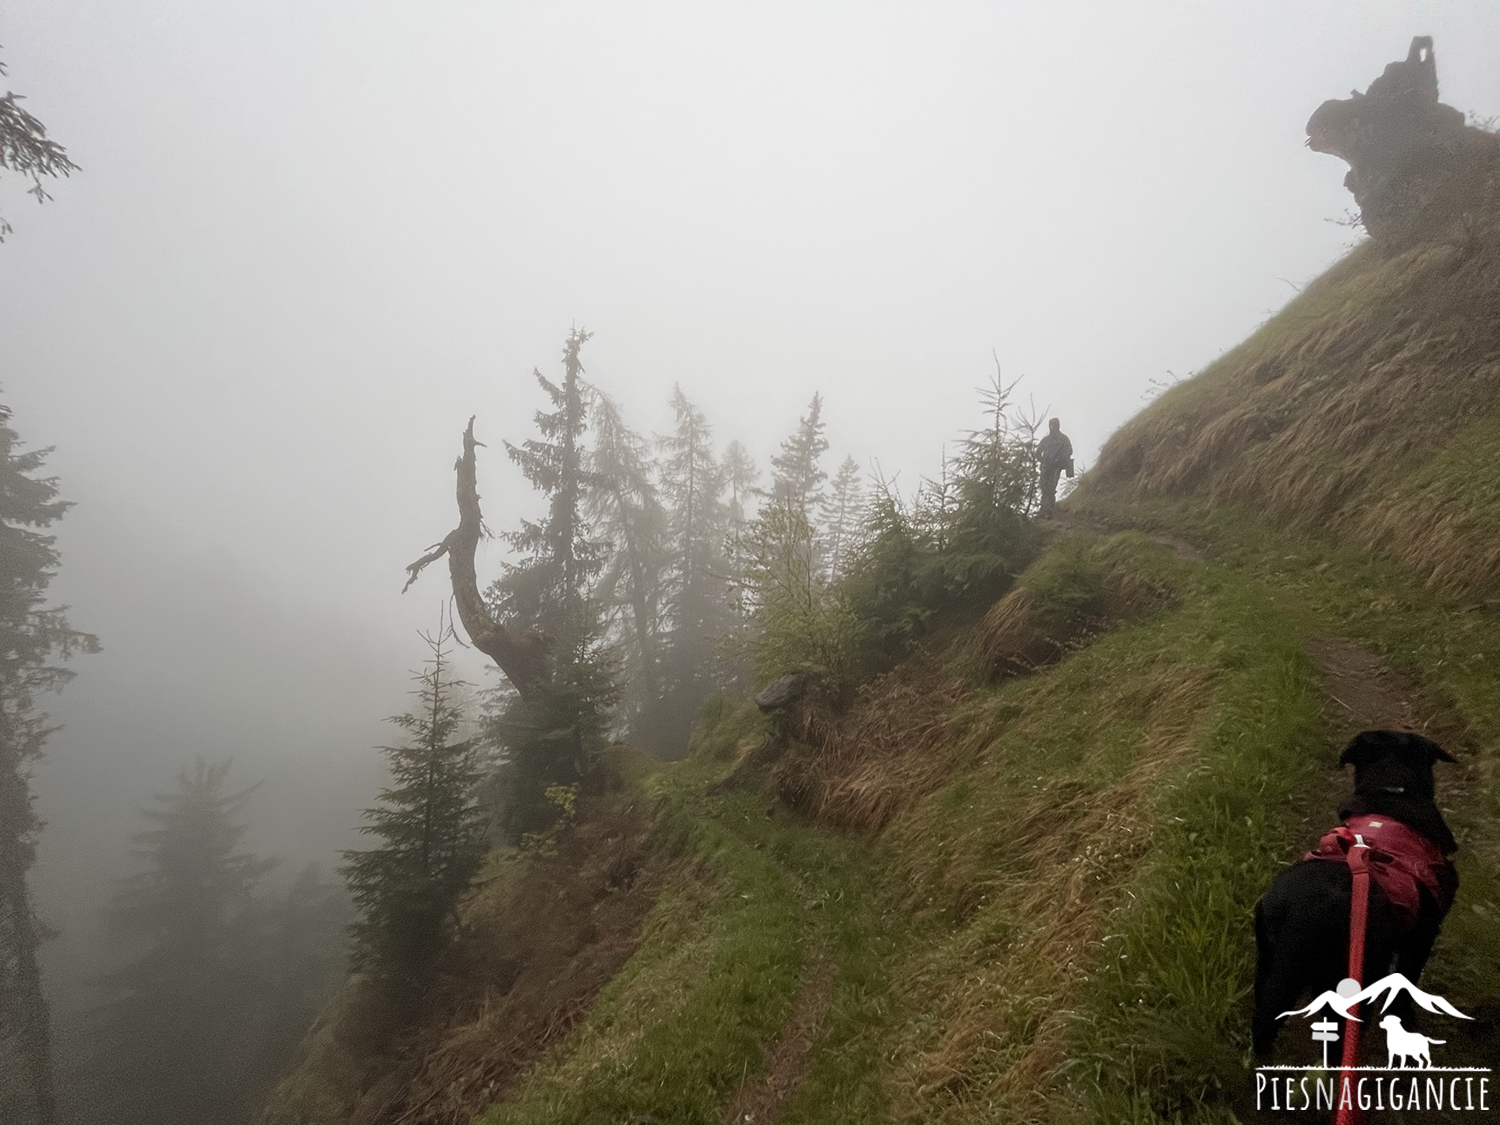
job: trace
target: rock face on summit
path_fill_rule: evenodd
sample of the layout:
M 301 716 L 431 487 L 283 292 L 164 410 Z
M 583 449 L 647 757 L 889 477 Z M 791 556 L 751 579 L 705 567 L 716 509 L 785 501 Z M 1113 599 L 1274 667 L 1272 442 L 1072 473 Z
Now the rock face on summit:
M 1489 207 L 1500 168 L 1500 138 L 1466 124 L 1463 112 L 1440 103 L 1432 38 L 1414 37 L 1406 60 L 1390 63 L 1364 94 L 1354 91 L 1349 99 L 1326 101 L 1307 122 L 1308 144 L 1313 150 L 1339 156 L 1351 166 L 1344 183 L 1354 195 L 1367 231 L 1379 242 L 1398 246 L 1443 224 Z

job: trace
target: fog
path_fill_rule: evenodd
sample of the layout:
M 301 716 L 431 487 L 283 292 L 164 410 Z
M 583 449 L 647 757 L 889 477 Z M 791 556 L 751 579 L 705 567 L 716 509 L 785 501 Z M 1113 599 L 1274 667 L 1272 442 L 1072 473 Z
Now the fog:
M 1242 338 L 1350 245 L 1343 163 L 1302 148 L 1304 122 L 1321 101 L 1364 86 L 1418 34 L 1434 35 L 1445 102 L 1484 113 L 1500 111 L 1500 8 L 1456 4 L 606 5 L 4 1 L 0 18 L 8 80 L 82 168 L 38 208 L 10 175 L 0 180 L 0 211 L 16 228 L 0 250 L 0 383 L 23 441 L 56 447 L 47 464 L 76 506 L 61 526 L 57 598 L 105 645 L 49 709 L 63 725 L 36 780 L 47 829 L 38 874 L 47 917 L 65 933 L 51 955 L 65 984 L 72 949 L 124 867 L 137 810 L 191 755 L 234 756 L 241 781 L 266 781 L 249 808 L 258 850 L 329 861 L 375 793 L 380 717 L 398 711 L 446 588 L 436 569 L 402 597 L 402 567 L 453 526 L 453 459 L 466 418 L 476 414 L 487 522 L 503 529 L 538 505 L 500 446 L 527 436 L 540 396 L 530 370 L 552 374 L 570 326 L 594 331 L 583 362 L 639 430 L 664 430 L 673 383 L 764 463 L 816 390 L 824 396 L 832 465 L 847 454 L 913 487 L 977 414 L 976 390 L 999 363 L 1036 407 L 1060 415 L 1084 465 L 1162 379 L 1195 371 Z M 494 574 L 501 549 L 488 546 L 480 574 Z

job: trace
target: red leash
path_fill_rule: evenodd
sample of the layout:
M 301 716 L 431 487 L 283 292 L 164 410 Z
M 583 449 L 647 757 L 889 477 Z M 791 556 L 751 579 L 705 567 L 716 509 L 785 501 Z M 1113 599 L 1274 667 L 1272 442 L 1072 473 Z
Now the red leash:
M 1370 871 L 1367 858 L 1368 846 L 1364 844 L 1362 836 L 1356 836 L 1355 843 L 1347 850 L 1347 860 L 1352 877 L 1348 976 L 1362 986 L 1370 884 Z M 1335 1120 L 1336 1125 L 1359 1125 L 1364 1115 L 1353 1095 L 1354 1089 L 1352 1072 L 1357 1065 L 1360 1024 L 1353 1021 L 1359 1016 L 1359 1004 L 1349 1008 L 1350 1019 L 1346 1019 L 1340 1074 L 1340 1098 Z M 1349 1094 L 1347 1104 L 1343 1096 Z

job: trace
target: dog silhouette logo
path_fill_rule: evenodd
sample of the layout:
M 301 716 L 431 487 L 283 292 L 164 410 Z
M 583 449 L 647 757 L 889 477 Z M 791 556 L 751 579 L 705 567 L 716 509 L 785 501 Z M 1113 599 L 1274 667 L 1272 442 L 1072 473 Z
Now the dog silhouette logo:
M 1414 1066 L 1431 1067 L 1430 1046 L 1445 1044 L 1445 1040 L 1431 1038 L 1421 1034 L 1405 1030 L 1399 1016 L 1392 1014 L 1382 1018 L 1379 1026 L 1387 1031 L 1388 1068 L 1395 1068 L 1398 1057 L 1404 1069 L 1407 1058 L 1411 1059 Z

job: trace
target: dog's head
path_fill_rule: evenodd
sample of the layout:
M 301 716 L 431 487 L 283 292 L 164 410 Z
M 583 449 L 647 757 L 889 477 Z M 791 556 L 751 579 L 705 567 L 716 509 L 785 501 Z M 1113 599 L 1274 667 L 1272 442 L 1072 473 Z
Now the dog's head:
M 1433 798 L 1435 791 L 1432 767 L 1436 761 L 1455 761 L 1442 747 L 1428 739 L 1410 732 L 1375 730 L 1360 733 L 1344 748 L 1339 764 L 1355 766 L 1355 791 L 1383 791 L 1415 798 Z
M 1388 1030 L 1404 1030 L 1400 1017 L 1396 1015 L 1392 1014 L 1384 1017 L 1380 1022 L 1379 1026 Z

